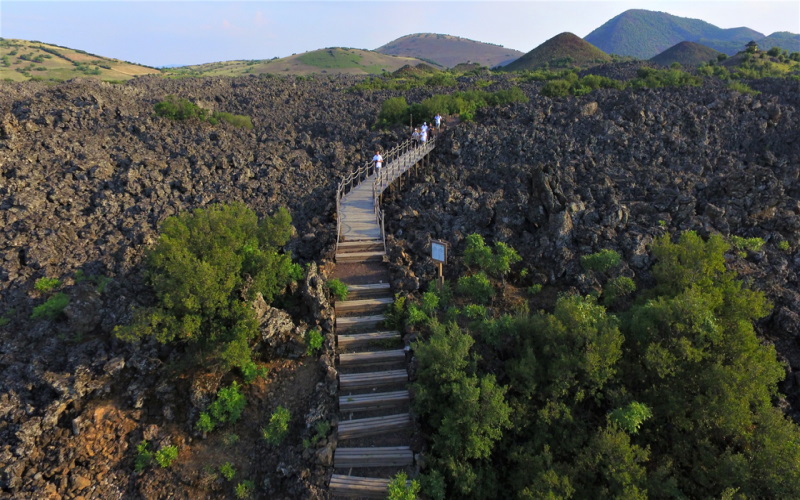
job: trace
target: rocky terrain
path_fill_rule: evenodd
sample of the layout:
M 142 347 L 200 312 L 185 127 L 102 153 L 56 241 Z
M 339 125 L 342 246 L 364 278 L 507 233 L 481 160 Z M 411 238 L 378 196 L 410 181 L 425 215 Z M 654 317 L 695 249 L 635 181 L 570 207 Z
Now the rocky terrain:
M 141 257 L 167 216 L 213 203 L 241 200 L 262 215 L 287 205 L 298 233 L 286 249 L 302 262 L 329 260 L 335 240 L 334 185 L 341 175 L 370 158 L 375 147 L 395 144 L 403 133 L 372 130 L 386 92 L 346 92 L 355 78 L 341 76 L 306 79 L 261 77 L 184 79 L 139 78 L 121 86 L 78 79 L 53 86 L 35 82 L 3 85 L 0 94 L 0 284 L 0 494 L 2 498 L 219 498 L 232 493 L 204 471 L 204 460 L 219 454 L 221 435 L 204 440 L 192 430 L 197 413 L 227 376 L 215 372 L 179 374 L 181 350 L 152 343 L 129 345 L 112 338 L 112 327 L 127 321 L 132 307 L 152 300 L 142 277 Z M 434 154 L 434 169 L 393 198 L 387 209 L 388 232 L 413 260 L 396 251 L 396 263 L 409 264 L 397 283 L 411 290 L 434 273 L 426 259 L 428 235 L 450 241 L 457 256 L 462 236 L 474 232 L 513 244 L 535 271 L 531 279 L 589 291 L 594 284 L 581 279 L 578 256 L 605 248 L 618 249 L 639 281 L 647 282 L 647 243 L 666 230 L 694 229 L 765 238 L 765 250 L 730 261 L 775 301 L 774 312 L 759 328 L 791 366 L 783 388 L 795 413 L 800 407 L 800 293 L 797 272 L 800 267 L 800 186 L 798 182 L 800 85 L 793 81 L 753 81 L 760 96 L 741 95 L 711 81 L 701 88 L 595 92 L 582 98 L 550 99 L 539 96 L 536 83 L 524 87 L 531 103 L 480 112 L 475 123 L 463 123 L 447 132 Z M 330 327 L 329 306 L 314 270 L 296 292 L 301 301 L 294 316 L 261 306 L 262 350 L 271 370 L 268 379 L 251 386 L 246 416 L 253 428 L 241 437 L 242 460 L 260 492 L 272 498 L 321 497 L 328 449 L 323 441 L 319 454 L 300 445 L 312 424 L 326 415 L 332 379 L 330 352 L 319 363 L 303 362 L 296 336 L 308 324 Z M 251 116 L 253 131 L 220 124 L 173 122 L 153 115 L 153 105 L 171 93 L 210 109 Z M 143 439 L 178 444 L 184 451 L 175 468 L 133 473 L 135 445 Z M 46 300 L 32 285 L 41 277 L 60 278 L 71 301 L 62 319 L 30 319 L 33 308 Z M 279 402 L 292 407 L 292 442 L 278 450 L 261 443 L 257 430 Z M 441 89 L 417 89 L 403 94 L 413 103 Z M 510 86 L 510 76 L 492 76 L 495 89 Z
M 646 246 L 663 232 L 693 229 L 706 236 L 710 232 L 765 239 L 763 250 L 732 257 L 730 263 L 774 302 L 773 313 L 758 326 L 763 337 L 774 343 L 788 368 L 783 388 L 795 419 L 800 422 L 800 206 L 800 82 L 765 79 L 752 84 L 763 93 L 754 96 L 732 92 L 719 82 L 709 81 L 697 88 L 596 92 L 580 98 L 549 99 L 532 93 L 530 103 L 480 112 L 474 123 L 464 123 L 445 137 L 435 150 L 432 173 L 395 197 L 387 211 L 388 231 L 408 255 L 395 252 L 396 265 L 411 265 L 411 273 L 399 273 L 396 283 L 411 288 L 434 277 L 433 263 L 427 258 L 429 237 L 451 242 L 451 256 L 460 255 L 464 236 L 476 231 L 491 240 L 507 242 L 517 249 L 533 271 L 532 283 L 547 283 L 588 293 L 596 286 L 583 275 L 578 257 L 607 248 L 617 250 L 628 264 L 625 272 L 647 286 L 651 263 Z M 449 266 L 451 280 L 460 269 L 457 258 Z

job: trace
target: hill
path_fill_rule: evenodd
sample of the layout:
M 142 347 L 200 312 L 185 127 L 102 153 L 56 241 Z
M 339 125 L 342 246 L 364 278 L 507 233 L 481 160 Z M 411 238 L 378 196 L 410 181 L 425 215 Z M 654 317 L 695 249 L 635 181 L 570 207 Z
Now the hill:
M 748 41 L 764 39 L 763 34 L 748 28 L 739 28 L 723 29 L 701 20 L 679 17 L 667 13 L 636 9 L 631 9 L 613 18 L 586 36 L 585 40 L 608 53 L 647 59 L 651 58 L 682 41 L 694 41 L 730 55 L 742 50 Z
M 92 54 L 81 50 L 71 49 L 43 42 L 0 38 L 0 80 L 25 81 L 35 79 L 63 81 L 78 77 L 88 77 L 107 81 L 116 80 L 126 80 L 142 75 L 162 73 L 157 69 Z
M 709 47 L 693 42 L 684 41 L 679 43 L 654 57 L 649 60 L 653 63 L 664 66 L 668 66 L 676 62 L 685 67 L 694 67 L 707 62 L 718 57 L 722 53 Z
M 571 33 L 562 33 L 555 36 L 503 68 L 510 71 L 527 70 L 547 67 L 551 68 L 566 67 L 577 67 L 584 68 L 612 61 L 611 57 L 596 47 Z
M 236 60 L 172 68 L 163 70 L 167 73 L 176 76 L 237 76 L 249 74 L 279 74 L 283 75 L 334 74 L 348 74 L 355 75 L 378 74 L 395 71 L 406 65 L 415 66 L 423 62 L 419 59 L 387 55 L 372 51 L 349 48 L 332 47 L 270 60 Z
M 788 32 L 776 32 L 762 39 L 756 40 L 763 50 L 767 50 L 773 47 L 777 47 L 790 52 L 800 52 L 800 34 L 796 34 Z
M 419 33 L 401 37 L 374 50 L 384 54 L 420 58 L 449 68 L 461 63 L 469 62 L 476 63 L 489 67 L 502 66 L 522 56 L 523 52 L 498 45 L 476 41 L 451 35 L 428 33 Z

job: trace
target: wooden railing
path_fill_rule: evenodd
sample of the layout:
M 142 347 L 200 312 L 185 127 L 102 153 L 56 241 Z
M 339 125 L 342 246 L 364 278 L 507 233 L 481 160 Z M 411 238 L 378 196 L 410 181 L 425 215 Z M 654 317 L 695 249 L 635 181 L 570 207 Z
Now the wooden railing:
M 412 166 L 427 155 L 435 147 L 435 137 L 423 144 L 408 140 L 394 147 L 383 155 L 384 167 L 378 171 L 373 182 L 373 197 L 376 222 L 380 225 L 384 248 L 386 249 L 383 213 L 380 207 L 380 198 L 383 191 L 396 179 Z M 375 172 L 373 161 L 369 161 L 342 178 L 337 188 L 336 195 L 337 224 L 336 231 L 337 237 L 336 246 L 338 250 L 341 236 L 341 201 L 344 196 Z

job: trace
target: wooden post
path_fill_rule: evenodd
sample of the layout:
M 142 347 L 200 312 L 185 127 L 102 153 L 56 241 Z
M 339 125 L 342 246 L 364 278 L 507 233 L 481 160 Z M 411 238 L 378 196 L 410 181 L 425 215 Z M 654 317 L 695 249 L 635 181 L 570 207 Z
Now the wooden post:
M 437 288 L 440 292 L 441 291 L 444 285 L 443 268 L 443 266 L 442 262 L 438 262 L 438 269 Z

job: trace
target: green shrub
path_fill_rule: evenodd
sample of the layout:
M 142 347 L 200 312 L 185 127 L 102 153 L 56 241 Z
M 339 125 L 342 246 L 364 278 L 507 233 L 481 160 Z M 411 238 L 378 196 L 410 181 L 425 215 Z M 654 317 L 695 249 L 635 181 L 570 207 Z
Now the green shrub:
M 135 466 L 135 471 L 140 472 L 146 468 L 150 465 L 153 459 L 153 453 L 149 449 L 149 441 L 141 441 L 137 446 L 137 453 L 134 464 Z
M 385 313 L 384 325 L 386 328 L 400 331 L 403 329 L 405 318 L 405 309 L 406 297 L 399 294 L 395 294 L 394 301 Z
M 603 292 L 603 303 L 607 306 L 614 304 L 618 299 L 629 295 L 635 291 L 636 287 L 635 283 L 630 277 L 620 276 L 608 281 L 604 287 Z
M 421 303 L 421 308 L 424 313 L 430 316 L 434 315 L 439 306 L 440 298 L 438 294 L 432 291 L 428 291 L 423 293 Z
M 163 468 L 167 468 L 171 466 L 178 457 L 178 450 L 177 446 L 172 445 L 162 448 L 155 453 L 155 459 L 159 466 Z
M 428 474 L 423 474 L 420 478 L 421 491 L 428 497 L 433 500 L 445 500 L 446 496 L 446 487 L 444 479 L 441 473 L 436 470 L 431 470 Z
M 311 329 L 306 332 L 305 339 L 307 347 L 306 351 L 306 355 L 309 356 L 313 355 L 318 352 L 321 348 L 325 339 L 318 329 Z
M 401 96 L 402 97 L 392 97 L 383 102 L 378 117 L 378 125 L 384 127 L 396 124 L 407 123 L 409 119 L 409 107 L 405 98 Z
M 241 367 L 251 361 L 249 344 L 258 334 L 258 327 L 251 301 L 260 293 L 268 304 L 291 282 L 291 257 L 278 251 L 287 243 L 293 231 L 289 212 L 281 208 L 272 216 L 259 221 L 255 213 L 243 204 L 235 203 L 230 205 L 216 205 L 165 219 L 157 244 L 146 255 L 147 277 L 159 301 L 155 307 L 135 310 L 132 324 L 114 328 L 115 335 L 122 340 L 135 341 L 144 337 L 155 337 L 160 343 L 183 342 L 203 351 L 230 367 Z
M 253 361 L 249 361 L 243 365 L 240 369 L 245 383 L 249 384 L 256 380 L 256 379 L 264 377 L 267 374 L 268 370 L 266 367 L 258 365 Z
M 288 409 L 282 406 L 278 406 L 274 413 L 271 416 L 268 425 L 262 429 L 262 437 L 270 444 L 275 446 L 280 445 L 288 434 L 288 428 L 291 417 L 291 415 Z
M 241 393 L 239 385 L 236 381 L 233 381 L 230 386 L 220 389 L 217 393 L 215 401 L 209 407 L 209 413 L 217 424 L 234 423 L 240 418 L 247 402 L 245 396 Z
M 236 127 L 250 129 L 250 130 L 254 128 L 251 118 L 249 116 L 241 115 L 237 115 L 225 112 L 215 112 L 212 116 L 213 119 L 226 122 Z
M 530 295 L 535 295 L 541 292 L 543 285 L 541 284 L 534 284 L 530 286 L 529 286 L 527 290 Z
M 416 480 L 408 481 L 408 477 L 404 471 L 400 471 L 392 478 L 388 485 L 388 493 L 387 500 L 416 500 L 420 489 L 420 483 Z
M 341 301 L 346 301 L 348 294 L 348 289 L 347 285 L 338 279 L 334 278 L 327 281 L 327 286 L 329 290 L 336 300 Z
M 208 433 L 214 430 L 216 426 L 215 422 L 210 415 L 206 412 L 202 412 L 200 415 L 196 424 L 196 429 L 201 432 Z
M 236 485 L 235 490 L 235 495 L 237 499 L 246 499 L 251 498 L 255 490 L 255 484 L 250 480 L 244 480 Z
M 790 250 L 790 244 L 788 240 L 782 240 L 777 244 L 777 248 L 782 251 L 787 252 Z
M 466 276 L 461 276 L 458 280 L 456 288 L 457 292 L 467 297 L 480 304 L 486 304 L 491 300 L 495 293 L 494 289 L 485 273 L 479 272 L 475 274 Z
M 48 293 L 59 287 L 61 283 L 60 279 L 43 277 L 36 280 L 34 287 L 37 291 L 44 293 Z
M 465 238 L 466 244 L 463 257 L 465 265 L 471 268 L 476 268 L 492 275 L 498 278 L 502 278 L 510 272 L 511 265 L 520 262 L 521 258 L 517 252 L 510 246 L 502 242 L 495 243 L 493 250 L 486 245 L 482 237 L 478 234 L 470 234 Z
M 429 318 L 422 309 L 413 304 L 410 304 L 407 309 L 406 324 L 413 326 L 416 325 L 423 324 L 429 321 Z
M 192 102 L 184 98 L 179 98 L 173 95 L 169 95 L 155 105 L 155 111 L 157 115 L 171 119 L 180 121 L 192 119 L 197 119 L 202 121 L 206 119 L 208 112 Z
M 486 307 L 482 305 L 469 304 L 464 307 L 464 313 L 467 318 L 474 320 L 482 319 L 486 318 L 488 313 Z
M 45 318 L 51 320 L 55 319 L 62 314 L 67 305 L 69 304 L 70 300 L 69 296 L 64 293 L 60 292 L 51 297 L 44 303 L 34 307 L 31 317 L 33 319 Z
M 621 256 L 615 251 L 608 249 L 603 249 L 601 251 L 581 257 L 581 266 L 587 271 L 593 271 L 601 273 L 604 273 L 619 265 L 621 261 Z
M 730 244 L 736 249 L 742 251 L 747 251 L 757 253 L 761 251 L 765 242 L 762 238 L 757 237 L 747 238 L 732 235 L 730 238 Z
M 727 84 L 729 89 L 740 93 L 754 95 L 760 94 L 760 92 L 753 89 L 746 84 L 742 82 L 736 81 L 731 81 Z
M 235 476 L 237 471 L 230 462 L 224 462 L 219 468 L 220 473 L 226 480 L 231 481 Z
M 626 407 L 616 409 L 610 413 L 609 418 L 611 421 L 630 434 L 636 434 L 643 422 L 653 416 L 652 410 L 647 405 L 633 401 Z
M 223 441 L 226 446 L 231 446 L 239 442 L 240 438 L 238 434 L 232 433 L 228 433 L 223 437 Z

